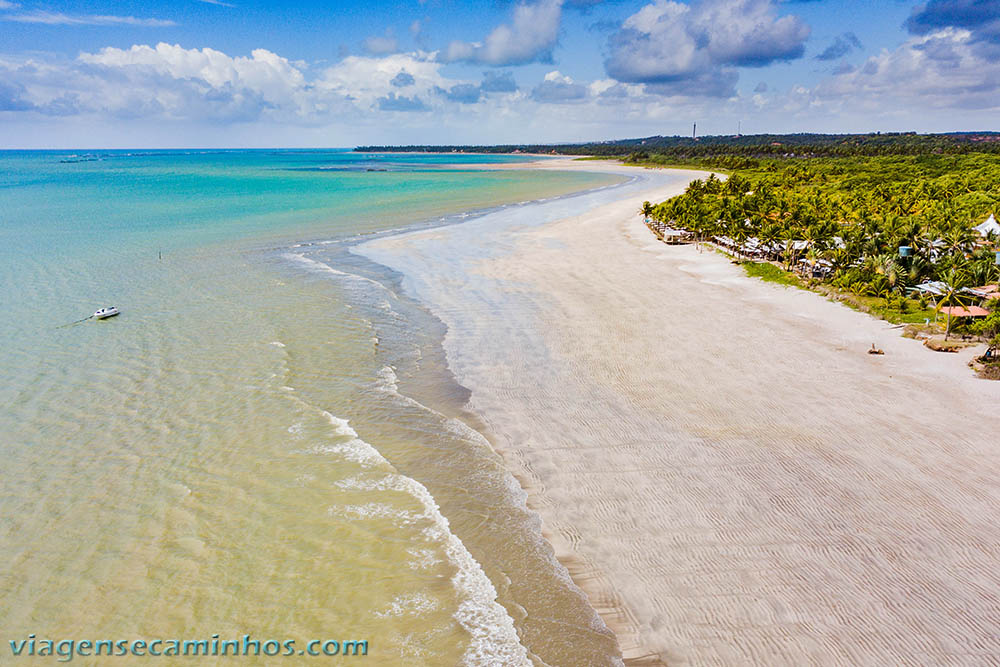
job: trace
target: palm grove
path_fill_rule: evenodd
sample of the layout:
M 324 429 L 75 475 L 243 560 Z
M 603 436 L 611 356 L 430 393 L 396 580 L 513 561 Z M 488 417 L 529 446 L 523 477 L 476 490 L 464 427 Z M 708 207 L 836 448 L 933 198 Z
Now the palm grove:
M 828 158 L 730 159 L 734 171 L 726 181 L 713 177 L 693 182 L 683 194 L 656 206 L 646 205 L 643 210 L 660 224 L 684 229 L 701 239 L 724 238 L 741 258 L 753 256 L 798 272 L 811 281 L 832 286 L 847 293 L 876 299 L 886 308 L 903 313 L 917 306 L 907 296 L 913 286 L 937 280 L 944 284 L 933 298 L 935 308 L 970 304 L 977 301 L 965 288 L 996 283 L 1000 277 L 996 235 L 982 236 L 973 228 L 995 212 L 1000 214 L 1000 155 L 985 153 Z M 635 156 L 631 161 L 660 163 L 656 156 Z M 725 158 L 714 158 L 709 166 L 726 162 Z M 923 298 L 918 307 L 927 308 Z

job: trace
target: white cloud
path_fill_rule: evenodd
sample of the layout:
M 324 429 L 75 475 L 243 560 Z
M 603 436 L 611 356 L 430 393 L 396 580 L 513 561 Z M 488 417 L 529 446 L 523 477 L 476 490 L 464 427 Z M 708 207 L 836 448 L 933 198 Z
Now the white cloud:
M 2 16 L 0 20 L 24 23 L 52 25 L 122 25 L 144 27 L 167 27 L 177 25 L 175 21 L 151 18 L 138 18 L 130 16 L 100 15 L 70 15 L 61 13 L 38 10 L 30 12 Z M 11 3 L 10 7 L 18 7 Z
M 82 62 L 118 70 L 142 72 L 147 69 L 177 80 L 185 79 L 202 80 L 215 89 L 230 86 L 252 90 L 275 102 L 301 88 L 305 78 L 300 70 L 286 59 L 264 49 L 255 49 L 249 57 L 231 57 L 221 52 L 208 48 L 200 49 L 185 49 L 177 45 L 160 43 L 155 47 L 136 45 L 129 49 L 105 48 L 95 54 L 82 53 L 78 58 Z
M 172 142 L 163 127 L 188 128 L 176 135 L 200 144 L 210 135 L 214 144 L 227 141 L 257 145 L 277 141 L 291 145 L 303 141 L 353 143 L 403 141 L 458 142 L 544 140 L 556 141 L 605 136 L 622 123 L 656 121 L 671 117 L 663 99 L 645 94 L 640 85 L 626 87 L 607 81 L 592 84 L 552 71 L 536 86 L 521 90 L 508 71 L 471 82 L 446 76 L 435 52 L 398 53 L 380 57 L 352 55 L 322 70 L 289 60 L 262 48 L 246 56 L 232 56 L 213 49 L 190 49 L 163 43 L 154 46 L 138 45 L 125 49 L 111 47 L 70 60 L 0 59 L 0 142 L 10 146 L 26 140 L 20 135 L 25 127 L 44 128 L 45 141 L 81 142 L 66 137 L 76 131 L 88 143 L 118 127 L 129 128 L 132 143 L 143 127 L 162 144 Z M 618 85 L 615 107 L 599 96 Z M 248 127 L 270 128 L 258 136 L 240 129 Z M 551 104 L 563 105 L 559 115 L 542 111 Z M 105 128 L 90 135 L 82 127 Z M 206 134 L 205 127 L 214 127 L 217 135 Z M 319 128 L 329 128 L 326 135 L 315 135 Z M 400 72 L 405 72 L 405 87 L 401 87 Z
M 445 62 L 467 62 L 498 66 L 524 64 L 532 62 L 551 62 L 552 50 L 557 43 L 562 9 L 562 0 L 540 0 L 534 4 L 520 4 L 515 7 L 511 22 L 497 27 L 481 42 L 452 41 L 440 58 Z
M 731 96 L 736 79 L 734 67 L 752 67 L 800 57 L 804 51 L 804 42 L 811 30 L 796 16 L 778 17 L 772 0 L 699 0 L 690 5 L 668 0 L 656 0 L 626 19 L 621 28 L 610 40 L 610 53 L 605 63 L 608 75 L 625 82 L 659 84 L 664 90 L 673 89 L 694 94 L 700 89 L 707 96 Z
M 11 9 L 17 9 L 20 5 L 16 3 L 12 2 L 8 0 L 0 0 L 0 10 Z
M 1000 109 L 1000 63 L 981 52 L 970 30 L 949 28 L 911 39 L 894 50 L 885 50 L 867 60 L 862 66 L 830 78 L 816 87 L 809 96 L 809 105 L 835 109 L 862 109 L 878 113 L 897 112 L 901 109 Z
M 252 121 L 264 118 L 281 118 L 287 121 L 302 121 L 344 106 L 343 101 L 328 93 L 310 90 L 302 71 L 286 59 L 264 49 L 254 50 L 250 57 L 232 57 L 212 49 L 185 49 L 179 46 L 161 43 L 153 47 L 139 44 L 128 49 L 108 47 L 96 53 L 83 53 L 74 61 L 25 60 L 20 62 L 0 59 L 0 78 L 16 83 L 20 92 L 13 102 L 30 104 L 32 109 L 45 114 L 95 114 L 111 118 L 196 119 L 204 121 Z
M 314 83 L 314 87 L 351 99 L 361 108 L 368 108 L 379 104 L 379 100 L 398 90 L 398 75 L 404 71 L 407 75 L 406 95 L 411 99 L 425 100 L 431 95 L 436 87 L 447 88 L 461 82 L 444 77 L 440 72 L 441 64 L 433 59 L 432 54 L 420 51 L 413 53 L 399 53 L 380 57 L 358 56 L 348 56 L 338 63 L 324 70 Z
M 418 51 L 377 56 L 349 56 L 330 66 L 293 61 L 261 48 L 241 57 L 210 49 L 191 49 L 165 44 L 102 49 L 67 61 L 50 56 L 0 57 L 0 145 L 25 145 L 31 129 L 45 142 L 90 143 L 100 137 L 115 139 L 117 127 L 134 144 L 144 131 L 162 145 L 174 140 L 165 128 L 176 128 L 176 142 L 250 145 L 287 144 L 348 145 L 358 143 L 573 141 L 689 132 L 693 120 L 703 132 L 733 132 L 740 118 L 745 131 L 804 131 L 821 127 L 837 131 L 912 130 L 933 131 L 994 127 L 1000 100 L 1000 64 L 987 60 L 968 31 L 952 29 L 912 38 L 897 49 L 884 51 L 853 70 L 829 77 L 814 87 L 796 86 L 788 93 L 761 86 L 752 96 L 705 97 L 700 78 L 683 79 L 684 84 L 623 82 L 612 78 L 579 80 L 553 69 L 542 78 L 492 69 L 472 81 L 453 76 L 435 52 Z M 721 69 L 722 85 L 732 86 L 729 71 Z
M 94 53 L 81 53 L 74 61 L 20 60 L 0 59 L 0 112 L 57 115 L 96 115 L 109 118 L 133 118 L 185 120 L 204 122 L 277 122 L 295 125 L 312 125 L 374 117 L 378 111 L 424 111 L 432 109 L 445 113 L 468 107 L 480 99 L 480 83 L 443 76 L 436 54 L 420 51 L 382 56 L 350 56 L 322 70 L 312 70 L 306 63 L 294 62 L 265 49 L 256 49 L 248 56 L 232 56 L 210 48 L 190 49 L 161 42 L 155 46 L 137 45 L 124 49 L 109 46 Z M 504 105 L 508 97 L 520 95 L 511 79 L 509 87 L 489 86 L 491 105 Z

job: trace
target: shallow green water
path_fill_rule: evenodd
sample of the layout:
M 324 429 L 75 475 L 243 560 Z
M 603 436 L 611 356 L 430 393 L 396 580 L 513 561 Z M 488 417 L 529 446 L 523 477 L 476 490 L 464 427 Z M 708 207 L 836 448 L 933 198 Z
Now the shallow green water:
M 451 382 L 439 348 L 440 324 L 399 294 L 392 274 L 340 250 L 355 238 L 478 209 L 600 186 L 608 179 L 593 174 L 466 169 L 456 165 L 502 159 L 482 156 L 366 156 L 333 151 L 118 152 L 78 156 L 65 152 L 0 153 L 0 289 L 5 317 L 0 319 L 0 453 L 4 470 L 0 512 L 0 610 L 6 642 L 34 635 L 56 639 L 254 638 L 367 640 L 374 664 L 512 664 L 527 656 L 557 665 L 579 645 L 588 609 L 548 563 L 545 545 L 532 541 L 531 518 L 496 457 L 461 410 L 463 391 Z M 516 568 L 490 555 L 494 544 L 524 541 Z M 63 326 L 111 303 L 123 309 L 118 318 Z M 531 608 L 551 610 L 552 633 L 524 622 Z M 587 650 L 610 651 L 608 638 L 599 634 Z M 534 573 L 512 587 L 507 571 Z

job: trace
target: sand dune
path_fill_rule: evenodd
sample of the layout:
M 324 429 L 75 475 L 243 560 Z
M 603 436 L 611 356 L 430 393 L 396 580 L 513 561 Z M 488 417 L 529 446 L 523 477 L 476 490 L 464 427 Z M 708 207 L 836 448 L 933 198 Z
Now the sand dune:
M 639 662 L 705 665 L 775 665 L 998 664 L 1000 652 L 1000 384 L 975 380 L 961 356 L 933 353 L 879 321 L 809 293 L 753 281 L 718 253 L 658 244 L 635 213 L 643 199 L 663 200 L 697 174 L 678 174 L 679 180 L 541 227 L 508 227 L 482 239 L 493 251 L 470 256 L 460 269 L 415 277 L 414 287 L 449 328 L 445 343 L 452 371 L 472 391 L 470 405 L 489 425 L 494 442 L 527 492 L 557 553 L 618 637 L 626 658 Z M 377 241 L 421 253 L 430 263 L 443 230 Z M 864 353 L 873 342 L 886 351 L 882 358 Z

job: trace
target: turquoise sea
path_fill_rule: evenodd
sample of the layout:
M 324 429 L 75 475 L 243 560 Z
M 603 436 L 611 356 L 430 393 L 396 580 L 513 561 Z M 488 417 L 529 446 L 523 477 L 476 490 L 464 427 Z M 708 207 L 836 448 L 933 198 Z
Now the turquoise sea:
M 0 151 L 0 370 L 0 461 L 0 617 L 6 642 L 29 637 L 86 640 L 119 639 L 294 639 L 297 650 L 313 639 L 367 640 L 369 664 L 604 664 L 618 651 L 613 638 L 553 557 L 520 490 L 488 443 L 489 435 L 464 407 L 466 391 L 452 380 L 440 346 L 444 326 L 399 289 L 399 276 L 347 250 L 362 239 L 416 226 L 453 224 L 484 210 L 601 187 L 614 180 L 599 174 L 490 168 L 528 159 L 510 156 L 358 154 L 346 151 Z M 106 304 L 120 307 L 122 315 L 105 321 L 80 320 Z

